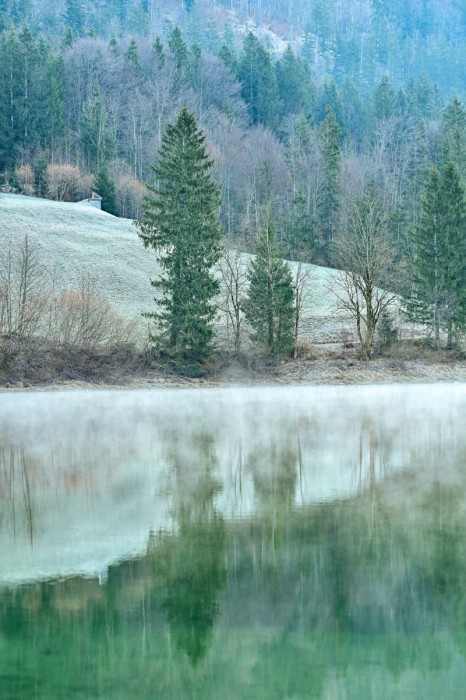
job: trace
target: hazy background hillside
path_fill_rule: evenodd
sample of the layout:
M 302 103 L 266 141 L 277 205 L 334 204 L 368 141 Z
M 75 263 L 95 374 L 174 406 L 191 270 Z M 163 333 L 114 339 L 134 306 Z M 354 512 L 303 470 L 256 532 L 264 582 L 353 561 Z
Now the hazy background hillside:
M 143 35 L 167 34 L 176 23 L 183 28 L 190 42 L 196 41 L 204 48 L 215 51 L 219 48 L 225 33 L 233 43 L 238 41 L 247 28 L 255 28 L 271 48 L 283 50 L 289 40 L 310 59 L 318 77 L 333 75 L 338 80 L 349 76 L 362 88 L 370 89 L 379 75 L 387 70 L 399 84 L 422 73 L 437 82 L 443 91 L 462 88 L 466 70 L 463 58 L 465 46 L 466 8 L 462 0 L 186 0 L 22 0 L 3 0 L 2 5 L 4 25 L 12 19 L 17 26 L 28 23 L 32 31 L 60 35 L 71 25 L 80 37 L 92 33 L 105 39 L 126 34 Z

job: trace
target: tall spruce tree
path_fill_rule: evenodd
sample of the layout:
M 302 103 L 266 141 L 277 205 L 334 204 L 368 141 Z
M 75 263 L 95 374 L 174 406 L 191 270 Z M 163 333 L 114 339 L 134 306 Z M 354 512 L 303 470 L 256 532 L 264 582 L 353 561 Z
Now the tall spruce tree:
M 280 101 L 275 74 L 269 53 L 255 36 L 250 31 L 244 41 L 238 69 L 238 76 L 242 86 L 241 94 L 247 105 L 250 118 L 252 124 L 263 124 L 272 128 L 278 125 L 280 113 Z
M 466 110 L 460 99 L 455 95 L 444 111 L 442 117 L 441 142 L 440 155 L 442 164 L 454 163 L 458 169 L 464 181 L 466 181 Z
M 447 246 L 444 275 L 446 280 L 446 312 L 445 316 L 447 335 L 447 347 L 451 348 L 453 344 L 466 329 L 466 207 L 465 190 L 457 167 L 452 163 L 448 163 L 443 170 L 440 193 L 444 229 Z
M 328 105 L 326 117 L 321 126 L 321 134 L 322 152 L 324 164 L 324 178 L 322 196 L 320 208 L 320 222 L 323 235 L 325 248 L 324 253 L 328 253 L 328 247 L 334 236 L 336 228 L 336 216 L 338 211 L 340 194 L 339 175 L 341 160 L 341 130 L 332 108 Z
M 200 374 L 211 354 L 214 336 L 213 322 L 216 312 L 214 300 L 220 286 L 212 273 L 212 266 L 220 259 L 222 234 L 217 213 L 220 201 L 220 190 L 211 178 L 212 161 L 208 159 L 204 134 L 198 128 L 194 115 L 183 108 L 175 124 L 168 125 L 163 136 L 158 165 L 152 167 L 158 186 L 149 188 L 153 195 L 146 198 L 144 206 L 144 220 L 139 224 L 140 234 L 145 247 L 152 247 L 158 254 L 163 274 L 151 284 L 162 296 L 156 300 L 158 309 L 146 315 L 157 324 L 157 333 L 151 336 L 152 341 L 175 368 L 189 374 Z
M 443 328 L 447 333 L 447 346 L 452 347 L 454 338 L 464 331 L 466 323 L 466 207 L 464 191 L 457 168 L 449 162 L 440 174 L 434 167 L 430 172 L 425 185 L 422 198 L 420 219 L 412 234 L 412 255 L 413 289 L 407 304 L 408 315 L 412 320 L 425 324 L 433 333 L 436 346 L 440 347 L 440 333 Z
M 292 277 L 288 264 L 282 259 L 276 237 L 275 229 L 269 216 L 260 232 L 256 255 L 250 264 L 248 275 L 250 285 L 247 298 L 244 304 L 245 317 L 252 329 L 251 338 L 262 346 L 268 355 L 273 357 L 291 354 L 294 344 L 293 330 L 295 314 L 294 305 L 294 295 Z

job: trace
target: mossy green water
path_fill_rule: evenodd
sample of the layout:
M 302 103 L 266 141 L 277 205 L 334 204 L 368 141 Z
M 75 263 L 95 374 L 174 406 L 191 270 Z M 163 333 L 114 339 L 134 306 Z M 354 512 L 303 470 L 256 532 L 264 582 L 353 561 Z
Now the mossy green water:
M 270 432 L 268 442 L 254 433 L 240 451 L 216 450 L 217 436 L 198 422 L 185 428 L 183 450 L 176 443 L 176 429 L 164 432 L 167 443 L 153 452 L 162 462 L 158 497 L 146 463 L 128 435 L 121 474 L 115 465 L 119 448 L 106 459 L 99 451 L 98 474 L 105 473 L 105 480 L 91 479 L 95 467 L 84 449 L 35 452 L 25 443 L 2 445 L 0 532 L 9 557 L 16 546 L 27 560 L 49 556 L 43 540 L 55 536 L 48 515 L 58 497 L 68 499 L 54 526 L 66 532 L 74 501 L 83 509 L 82 490 L 87 491 L 91 509 L 81 512 L 84 519 L 113 503 L 115 520 L 109 527 L 122 534 L 118 504 L 133 497 L 143 507 L 142 493 L 149 492 L 149 502 L 167 501 L 167 517 L 145 533 L 142 551 L 117 559 L 98 574 L 83 563 L 80 538 L 59 543 L 62 559 L 79 561 L 82 574 L 29 576 L 28 581 L 7 583 L 8 556 L 0 563 L 4 583 L 0 588 L 0 700 L 78 699 L 125 700 L 157 698 L 202 699 L 348 699 L 352 700 L 463 699 L 466 682 L 466 442 L 458 412 L 445 424 L 434 424 L 426 452 L 407 432 L 401 441 L 393 439 L 394 424 L 381 431 L 373 421 L 351 422 L 360 432 L 360 457 L 352 490 L 331 498 L 304 501 L 302 494 L 317 488 L 318 462 L 331 467 L 319 430 L 297 437 L 291 418 L 284 433 Z M 234 493 L 236 511 L 225 499 L 226 476 L 241 463 L 240 483 Z M 101 555 L 97 538 L 84 550 L 87 557 Z M 56 480 L 43 485 L 42 457 Z M 60 492 L 57 477 L 73 462 L 73 468 Z M 98 518 L 89 532 L 104 535 L 104 526 Z M 238 516 L 244 500 L 255 504 L 244 515 Z M 329 440 L 336 459 L 345 455 Z M 133 510 L 124 526 L 136 522 Z M 73 439 L 81 439 L 75 426 Z M 145 468 L 136 473 L 142 459 Z

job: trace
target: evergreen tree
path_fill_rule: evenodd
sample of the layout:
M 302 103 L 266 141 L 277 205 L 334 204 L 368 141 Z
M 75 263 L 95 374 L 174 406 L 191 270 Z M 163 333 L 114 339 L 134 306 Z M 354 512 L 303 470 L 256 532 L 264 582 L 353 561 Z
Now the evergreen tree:
M 413 279 L 413 288 L 407 303 L 407 310 L 409 318 L 414 321 L 425 324 L 433 331 L 437 347 L 440 343 L 440 334 L 444 288 L 443 268 L 446 251 L 446 243 L 443 230 L 441 226 L 440 175 L 437 169 L 433 168 L 430 172 L 426 181 L 422 198 L 422 205 L 419 223 L 413 230 L 411 238 L 411 243 L 413 251 L 412 265 Z
M 260 231 L 256 255 L 250 264 L 248 271 L 248 276 L 250 285 L 247 298 L 244 304 L 245 317 L 252 329 L 251 338 L 262 346 L 269 356 L 281 356 L 291 354 L 294 344 L 293 330 L 295 313 L 294 306 L 294 293 L 291 273 L 288 264 L 282 259 L 278 245 L 273 224 L 269 217 Z
M 294 195 L 291 203 L 289 220 L 286 232 L 286 256 L 296 261 L 312 260 L 316 255 L 317 251 L 317 239 L 315 223 L 312 217 L 309 213 L 306 200 L 302 192 L 298 191 Z
M 284 115 L 302 113 L 306 116 L 310 115 L 315 97 L 314 94 L 314 87 L 309 66 L 306 62 L 295 55 L 289 45 L 281 59 L 277 62 L 276 69 L 277 84 Z
M 139 223 L 140 235 L 146 248 L 151 247 L 159 253 L 159 261 L 164 275 L 151 283 L 162 295 L 157 301 L 158 310 L 147 315 L 157 323 L 159 333 L 157 337 L 152 336 L 152 340 L 179 371 L 198 374 L 211 354 L 214 331 L 212 325 L 215 314 L 214 299 L 220 286 L 210 270 L 219 259 L 221 254 L 220 243 L 222 234 L 217 215 L 221 195 L 210 174 L 212 163 L 208 158 L 203 133 L 198 129 L 194 115 L 183 108 L 175 124 L 167 126 L 163 137 L 158 164 L 153 169 L 158 186 L 149 188 L 153 195 L 145 200 L 143 222 Z
M 382 77 L 375 87 L 373 105 L 373 112 L 375 120 L 385 120 L 390 118 L 394 114 L 397 101 L 397 98 L 394 90 L 391 85 L 389 77 L 387 75 Z
M 165 65 L 165 51 L 162 43 L 159 36 L 157 36 L 155 41 L 153 45 L 153 51 L 155 62 L 156 67 L 159 71 L 163 69 Z
M 42 155 L 38 160 L 34 166 L 33 170 L 34 176 L 34 187 L 36 196 L 41 197 L 47 197 L 48 193 L 49 184 L 47 170 L 47 162 Z
M 263 124 L 272 128 L 278 125 L 280 110 L 280 102 L 275 74 L 269 53 L 255 36 L 250 31 L 244 41 L 240 58 L 238 76 L 242 86 L 241 95 L 247 104 L 250 118 L 252 124 Z
M 185 74 L 189 65 L 189 54 L 188 49 L 184 41 L 179 27 L 175 27 L 170 35 L 168 43 L 170 51 L 173 57 L 177 71 L 181 75 Z
M 127 50 L 124 55 L 125 60 L 125 64 L 132 75 L 137 81 L 141 81 L 144 77 L 144 73 L 142 65 L 139 50 L 136 41 L 132 39 Z
M 430 171 L 423 191 L 420 219 L 412 234 L 413 259 L 412 257 L 413 289 L 407 304 L 408 315 L 412 320 L 425 324 L 434 334 L 436 346 L 440 345 L 440 329 L 446 330 L 448 336 L 447 345 L 451 348 L 454 338 L 464 331 L 466 322 L 466 207 L 464 191 L 458 172 L 453 163 L 448 163 L 440 174 L 435 168 Z
M 21 67 L 22 63 L 21 58 L 20 46 L 15 29 L 0 34 L 0 172 L 14 168 L 14 149 L 24 131 L 24 125 L 21 120 L 23 113 L 22 77 Z
M 326 118 L 322 124 L 321 131 L 322 152 L 324 164 L 324 179 L 322 196 L 320 208 L 320 220 L 321 228 L 324 238 L 324 243 L 327 247 L 334 236 L 336 225 L 336 217 L 339 206 L 340 187 L 339 186 L 339 175 L 341 159 L 341 131 L 332 108 L 328 106 Z
M 112 215 L 118 216 L 117 206 L 116 206 L 115 183 L 110 174 L 107 163 L 103 161 L 94 179 L 94 191 L 102 197 L 102 209 Z
M 85 14 L 83 4 L 83 0 L 66 0 L 65 17 L 65 24 L 70 28 L 79 36 L 83 36 L 85 29 Z
M 64 113 L 66 88 L 65 77 L 66 73 L 63 58 L 61 55 L 56 58 L 50 54 L 46 66 L 46 73 L 45 88 L 43 92 L 43 110 L 44 118 L 41 124 L 41 139 L 45 148 L 49 149 L 52 159 L 64 138 L 66 131 L 65 118 Z
M 450 162 L 456 165 L 464 181 L 466 181 L 466 110 L 460 99 L 455 95 L 444 111 L 442 118 L 441 145 L 440 159 L 443 164 Z
M 333 112 L 340 129 L 343 131 L 345 127 L 344 116 L 344 107 L 338 89 L 333 81 L 326 81 L 320 90 L 316 104 L 316 110 L 315 119 L 317 123 L 323 122 L 326 118 L 330 107 Z
M 447 245 L 447 252 L 444 272 L 446 292 L 446 313 L 447 347 L 451 348 L 454 341 L 466 330 L 466 206 L 465 191 L 458 170 L 453 163 L 448 163 L 443 170 L 440 194 L 444 232 Z
M 238 70 L 238 63 L 236 55 L 234 51 L 231 47 L 224 43 L 220 48 L 218 54 L 219 57 L 228 68 L 236 75 Z

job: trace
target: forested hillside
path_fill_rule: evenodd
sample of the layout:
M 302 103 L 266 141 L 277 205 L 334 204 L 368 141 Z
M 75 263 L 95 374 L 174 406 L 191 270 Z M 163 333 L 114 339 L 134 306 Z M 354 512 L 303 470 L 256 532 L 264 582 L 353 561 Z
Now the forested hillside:
M 376 179 L 391 217 L 393 237 L 402 246 L 401 224 L 415 218 L 417 188 L 428 163 L 439 162 L 442 136 L 446 127 L 458 128 L 459 147 L 452 150 L 455 160 L 462 160 L 466 118 L 462 104 L 456 99 L 446 117 L 442 116 L 446 101 L 439 86 L 422 75 L 398 87 L 392 73 L 381 75 L 364 95 L 347 75 L 342 82 L 318 78 L 311 62 L 288 47 L 280 57 L 268 50 L 252 33 L 247 33 L 238 49 L 229 39 L 216 49 L 201 47 L 176 27 L 163 37 L 141 36 L 105 39 L 66 33 L 52 42 L 24 27 L 5 29 L 0 38 L 0 168 L 5 183 L 17 191 L 71 201 L 88 195 L 99 173 L 99 190 L 116 184 L 116 194 L 102 191 L 117 214 L 137 218 L 144 191 L 143 183 L 150 178 L 149 166 L 155 162 L 164 126 L 185 104 L 194 112 L 207 136 L 215 167 L 215 176 L 222 189 L 222 221 L 228 234 L 246 239 L 257 236 L 264 203 L 273 198 L 281 238 L 299 236 L 302 228 L 314 228 L 318 245 L 330 238 L 338 222 L 345 223 L 345 205 L 371 179 Z
M 280 44 L 274 36 L 300 45 L 320 77 L 326 74 L 341 80 L 348 76 L 362 87 L 370 89 L 380 72 L 389 71 L 398 83 L 422 73 L 439 82 L 446 91 L 459 86 L 465 75 L 464 61 L 466 9 L 461 0 L 307 0 L 146 0 L 3 0 L 0 4 L 4 26 L 13 21 L 18 26 L 26 23 L 35 31 L 60 36 L 69 29 L 78 36 L 93 34 L 105 38 L 127 34 L 165 34 L 177 23 L 186 29 L 188 39 L 215 51 L 221 46 L 221 33 L 226 30 L 236 41 L 248 24 L 254 23 L 274 46 Z
M 206 139 L 213 177 L 221 192 L 220 221 L 234 247 L 255 253 L 261 230 L 271 221 L 281 255 L 292 260 L 337 266 L 365 279 L 362 298 L 380 288 L 405 296 L 409 318 L 427 325 L 440 343 L 440 330 L 447 332 L 449 347 L 463 332 L 466 322 L 465 236 L 466 114 L 463 99 L 466 12 L 460 0 L 393 2 L 383 0 L 329 1 L 195 2 L 176 3 L 162 0 L 27 0 L 1 0 L 2 31 L 0 35 L 0 172 L 4 191 L 75 202 L 97 190 L 108 213 L 141 220 L 147 187 L 154 184 L 158 155 L 166 125 L 173 123 L 184 106 L 193 114 Z M 376 317 L 367 319 L 371 354 L 375 331 L 385 301 L 376 301 Z M 363 266 L 357 249 L 370 231 L 371 266 Z M 431 247 L 433 220 L 440 229 L 435 252 Z M 368 301 L 357 298 L 350 313 L 357 316 Z M 345 301 L 355 279 L 343 281 Z

